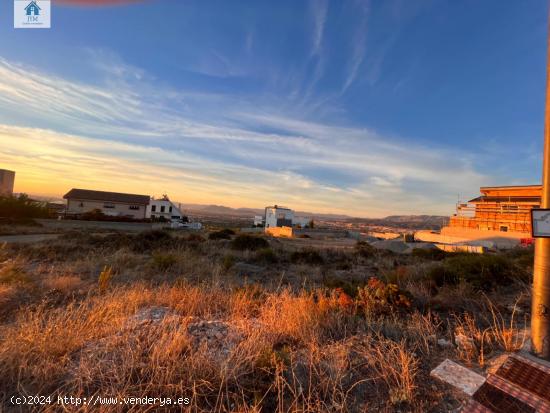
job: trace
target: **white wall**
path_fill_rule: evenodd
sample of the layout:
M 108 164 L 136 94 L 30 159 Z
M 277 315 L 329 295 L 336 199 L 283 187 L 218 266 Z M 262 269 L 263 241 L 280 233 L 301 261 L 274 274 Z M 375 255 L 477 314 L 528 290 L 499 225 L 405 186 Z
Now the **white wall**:
M 179 209 L 174 203 L 169 200 L 164 199 L 160 199 L 156 200 L 152 199 L 149 204 L 147 208 L 147 218 L 155 217 L 158 218 L 163 217 L 167 220 L 177 219 L 181 219 L 183 216 Z M 153 206 L 155 206 L 155 211 L 153 211 Z M 170 212 L 170 207 L 172 209 Z
M 294 217 L 294 213 L 292 210 L 280 208 L 276 208 L 266 208 L 265 228 L 277 227 L 277 221 L 281 219 L 290 220 L 292 226 L 292 221 Z
M 67 214 L 82 214 L 96 209 L 100 210 L 103 214 L 113 216 L 129 216 L 136 219 L 144 219 L 146 215 L 146 211 L 147 207 L 144 205 L 136 205 L 124 203 L 87 200 L 70 199 L 67 202 Z M 112 206 L 112 208 L 105 208 L 106 204 Z M 131 206 L 139 209 L 130 209 Z

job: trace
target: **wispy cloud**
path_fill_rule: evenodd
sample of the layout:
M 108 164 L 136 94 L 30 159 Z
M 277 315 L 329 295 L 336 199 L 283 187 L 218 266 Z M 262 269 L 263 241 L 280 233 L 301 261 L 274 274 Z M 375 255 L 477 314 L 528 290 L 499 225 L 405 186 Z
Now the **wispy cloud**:
M 352 45 L 351 54 L 347 70 L 341 91 L 341 95 L 346 92 L 356 79 L 365 56 L 367 45 L 367 23 L 369 10 L 367 1 L 358 2 L 361 14 L 360 21 L 355 30 L 352 40 Z
M 60 194 L 74 186 L 88 186 L 100 189 L 133 191 L 154 194 L 164 190 L 180 201 L 225 203 L 234 206 L 260 206 L 278 201 L 302 209 L 372 216 L 406 212 L 443 213 L 449 210 L 460 188 L 479 186 L 488 179 L 476 170 L 468 154 L 444 148 L 427 147 L 397 138 L 382 136 L 371 130 L 358 127 L 343 127 L 322 122 L 304 120 L 261 101 L 247 101 L 228 95 L 190 94 L 161 87 L 142 70 L 121 64 L 121 69 L 105 68 L 98 63 L 98 70 L 109 72 L 110 81 L 104 85 L 71 81 L 0 59 L 0 114 L 0 158 L 18 171 L 19 190 L 45 191 Z M 10 113 L 25 113 L 25 118 L 11 117 Z
M 321 51 L 324 32 L 326 21 L 327 19 L 328 5 L 329 7 L 328 0 L 310 0 L 310 8 L 312 13 L 313 19 L 312 47 L 311 55 L 319 55 Z

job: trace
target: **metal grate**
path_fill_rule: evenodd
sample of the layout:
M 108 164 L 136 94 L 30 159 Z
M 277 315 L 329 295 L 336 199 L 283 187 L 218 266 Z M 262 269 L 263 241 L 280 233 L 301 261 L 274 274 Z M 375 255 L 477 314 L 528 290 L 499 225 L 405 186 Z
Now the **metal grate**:
M 496 374 L 500 377 L 545 400 L 550 402 L 550 374 L 527 363 L 512 357 L 510 357 L 499 369 Z
M 537 411 L 532 407 L 520 400 L 492 385 L 486 382 L 480 387 L 474 395 L 473 399 L 482 405 L 494 412 L 505 413 L 534 413 Z

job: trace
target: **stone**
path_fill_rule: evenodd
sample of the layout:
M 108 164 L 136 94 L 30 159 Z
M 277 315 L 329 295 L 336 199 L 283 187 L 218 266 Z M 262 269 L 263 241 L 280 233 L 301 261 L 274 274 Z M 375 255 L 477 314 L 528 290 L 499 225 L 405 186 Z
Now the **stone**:
M 454 386 L 470 396 L 472 396 L 486 380 L 484 377 L 477 373 L 446 358 L 441 364 L 431 371 L 430 375 Z
M 453 347 L 453 343 L 451 341 L 444 338 L 441 338 L 437 340 L 438 347 L 439 346 L 443 348 L 451 348 Z

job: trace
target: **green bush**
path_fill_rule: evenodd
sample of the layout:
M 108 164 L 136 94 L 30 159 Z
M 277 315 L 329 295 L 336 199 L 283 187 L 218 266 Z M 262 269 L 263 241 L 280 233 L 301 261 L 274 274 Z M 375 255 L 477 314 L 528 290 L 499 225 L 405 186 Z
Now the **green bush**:
M 466 254 L 459 254 L 445 259 L 429 270 L 428 277 L 433 280 L 438 287 L 448 284 L 455 285 L 461 282 L 469 283 L 474 287 L 486 291 L 490 290 L 496 286 L 509 284 L 515 275 L 517 269 L 513 262 L 504 256 L 496 255 Z
M 0 196 L 0 217 L 9 218 L 48 218 L 50 215 L 45 203 L 32 200 L 25 194 L 22 194 L 17 197 L 11 196 Z
M 364 241 L 358 241 L 355 246 L 355 253 L 358 255 L 362 257 L 367 258 L 373 257 L 376 253 L 376 248 Z
M 290 258 L 293 263 L 299 264 L 320 265 L 324 265 L 324 260 L 318 251 L 311 249 L 305 249 L 300 251 L 296 251 L 292 253 Z
M 155 268 L 161 271 L 166 271 L 173 267 L 177 263 L 177 259 L 175 255 L 170 253 L 155 252 L 153 255 L 153 264 Z
M 254 250 L 254 251 L 259 249 L 268 248 L 269 244 L 266 239 L 256 236 L 246 234 L 242 234 L 233 239 L 231 244 L 231 248 L 235 250 Z
M 173 238 L 168 232 L 161 230 L 151 230 L 149 231 L 145 231 L 133 236 L 129 240 L 130 244 L 130 248 L 135 252 L 140 253 L 151 251 L 157 249 L 164 248 L 172 245 Z
M 357 296 L 359 288 L 366 286 L 363 280 L 350 279 L 352 280 L 345 280 L 341 278 L 333 276 L 327 276 L 323 278 L 322 283 L 324 287 L 328 288 L 330 290 L 340 289 L 348 295 L 353 298 Z
M 213 232 L 209 234 L 208 238 L 211 240 L 227 239 L 231 239 L 232 235 L 236 235 L 234 231 L 230 229 L 224 229 L 222 230 Z
M 385 314 L 391 314 L 397 311 L 408 311 L 412 305 L 412 296 L 408 291 L 400 289 L 396 284 L 390 283 L 386 283 L 376 278 L 371 278 L 364 287 L 358 289 L 357 301 L 360 307 L 364 309 L 366 313 Z

